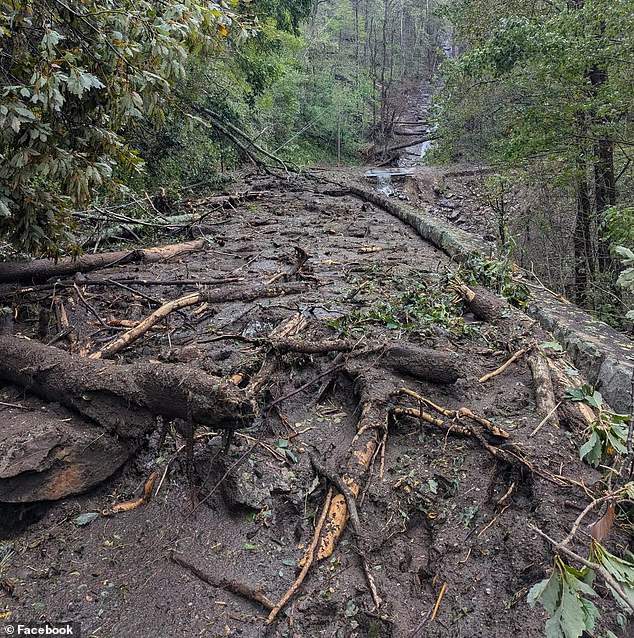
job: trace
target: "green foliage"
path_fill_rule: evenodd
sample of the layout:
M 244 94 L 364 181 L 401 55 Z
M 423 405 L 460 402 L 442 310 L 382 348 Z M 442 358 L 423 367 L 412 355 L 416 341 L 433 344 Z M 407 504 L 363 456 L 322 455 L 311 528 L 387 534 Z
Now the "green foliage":
M 482 285 L 502 295 L 513 305 L 520 308 L 525 308 L 528 303 L 530 294 L 528 288 L 522 283 L 515 280 L 513 276 L 514 268 L 510 258 L 490 259 L 481 255 L 470 257 L 466 264 L 468 270 L 458 273 L 467 285 Z
M 630 602 L 634 602 L 634 554 L 627 551 L 622 559 L 610 553 L 598 541 L 592 541 L 591 560 L 601 565 L 621 586 L 623 592 Z M 616 601 L 627 610 L 630 610 L 626 603 L 608 582 L 607 584 L 610 592 Z
M 112 187 L 113 170 L 118 167 L 130 172 L 141 169 L 142 160 L 126 140 L 126 134 L 144 119 L 157 125 L 164 123 L 166 102 L 172 86 L 184 79 L 190 55 L 216 55 L 230 38 L 238 43 L 250 34 L 254 22 L 243 20 L 225 5 L 187 0 L 176 3 L 156 3 L 145 0 L 71 0 L 67 1 L 0 3 L 0 40 L 3 54 L 0 69 L 4 86 L 0 99 L 0 231 L 28 251 L 56 253 L 66 237 L 67 210 L 88 203 L 95 187 Z
M 580 447 L 580 457 L 594 467 L 613 460 L 615 456 L 627 454 L 627 444 L 629 416 L 616 414 L 603 408 L 603 402 L 601 394 L 590 386 L 584 385 L 579 388 L 569 388 L 563 399 L 585 403 L 594 409 L 598 411 L 598 416 L 588 429 L 589 439 Z
M 597 595 L 592 586 L 595 573 L 587 568 L 579 570 L 563 562 L 560 557 L 556 555 L 551 576 L 533 586 L 528 594 L 527 600 L 533 608 L 537 602 L 549 613 L 550 617 L 545 626 L 545 634 L 547 638 L 580 638 L 585 631 L 592 632 L 599 614 L 598 609 L 587 597 Z
M 569 246 L 572 254 L 559 256 L 563 272 L 552 271 L 553 278 L 565 285 L 574 277 L 575 293 L 587 303 L 604 304 L 606 296 L 585 293 L 593 283 L 610 292 L 615 282 L 607 246 L 609 242 L 625 244 L 632 231 L 631 188 L 633 173 L 627 148 L 632 142 L 634 43 L 634 17 L 629 0 L 598 0 L 541 2 L 457 0 L 448 13 L 463 51 L 443 66 L 443 85 L 436 115 L 441 140 L 438 154 L 442 159 L 476 161 L 492 164 L 506 172 L 510 168 L 525 176 L 543 204 L 543 244 Z M 548 236 L 555 228 L 564 236 L 556 243 Z
M 455 303 L 450 292 L 445 287 L 442 282 L 430 283 L 414 273 L 408 278 L 393 277 L 388 279 L 392 292 L 386 295 L 385 291 L 367 283 L 372 282 L 373 274 L 378 277 L 379 273 L 369 273 L 369 278 L 355 283 L 372 295 L 376 295 L 377 299 L 366 308 L 355 311 L 332 322 L 331 325 L 345 334 L 352 332 L 362 332 L 367 324 L 380 325 L 392 330 L 398 330 L 408 333 L 427 335 L 440 331 L 461 336 L 471 335 L 477 332 L 477 328 L 464 320 L 461 305 Z M 382 284 L 387 280 L 383 277 Z
M 616 246 L 625 245 L 634 246 L 634 207 L 630 206 L 613 206 L 606 209 L 604 218 L 605 234 L 612 244 Z

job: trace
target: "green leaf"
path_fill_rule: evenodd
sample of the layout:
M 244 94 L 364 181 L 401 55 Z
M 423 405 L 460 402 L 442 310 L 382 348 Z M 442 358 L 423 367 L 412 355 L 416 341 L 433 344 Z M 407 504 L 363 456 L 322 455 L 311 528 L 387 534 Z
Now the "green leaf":
M 595 429 L 592 433 L 588 441 L 582 445 L 579 451 L 580 458 L 593 466 L 596 466 L 600 464 L 602 460 L 603 454 L 602 444 L 598 434 Z
M 550 341 L 552 342 L 545 342 L 541 344 L 540 343 L 540 348 L 545 349 L 550 349 L 557 352 L 563 352 L 564 348 L 563 347 L 560 343 L 555 341 Z
M 549 613 L 553 614 L 559 602 L 560 592 L 560 571 L 554 570 L 550 577 L 541 581 L 532 587 L 529 592 L 527 598 L 528 603 L 533 608 L 538 601 Z

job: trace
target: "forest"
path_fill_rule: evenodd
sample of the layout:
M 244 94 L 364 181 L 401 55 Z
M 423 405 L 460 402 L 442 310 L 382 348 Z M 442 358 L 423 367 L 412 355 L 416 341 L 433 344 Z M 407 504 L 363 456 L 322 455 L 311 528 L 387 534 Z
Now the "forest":
M 634 625 L 634 12 L 631 0 L 31 0 L 0 0 L 0 628 L 7 636 L 49 632 L 107 638 L 118 636 L 427 637 L 630 638 Z

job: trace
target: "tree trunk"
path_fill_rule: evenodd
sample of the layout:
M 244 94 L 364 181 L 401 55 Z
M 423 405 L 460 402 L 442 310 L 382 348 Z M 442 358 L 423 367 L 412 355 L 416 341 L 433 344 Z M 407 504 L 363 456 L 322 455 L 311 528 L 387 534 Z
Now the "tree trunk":
M 576 303 L 585 304 L 588 285 L 590 277 L 593 273 L 591 222 L 591 204 L 588 192 L 588 185 L 585 177 L 579 176 L 577 186 L 577 196 L 575 229 L 573 237 L 575 273 L 575 283 L 574 296 Z
M 107 253 L 87 254 L 77 258 L 65 258 L 57 260 L 49 259 L 38 259 L 27 262 L 12 262 L 0 263 L 0 283 L 35 283 L 45 281 L 50 278 L 68 276 L 78 272 L 87 272 L 116 265 L 140 262 L 147 263 L 162 261 L 201 250 L 205 247 L 205 240 L 197 240 L 189 242 L 148 249 L 116 251 Z
M 110 476 L 137 451 L 147 433 L 155 427 L 157 415 L 169 420 L 180 418 L 192 424 L 201 424 L 222 429 L 236 429 L 250 424 L 254 416 L 255 406 L 247 396 L 232 383 L 184 365 L 164 364 L 146 364 L 114 365 L 101 361 L 72 356 L 64 351 L 25 339 L 0 335 L 0 379 L 19 386 L 47 400 L 63 405 L 84 420 L 38 419 L 36 427 L 28 429 L 5 419 L 0 430 L 0 501 L 16 502 L 56 499 L 84 491 Z

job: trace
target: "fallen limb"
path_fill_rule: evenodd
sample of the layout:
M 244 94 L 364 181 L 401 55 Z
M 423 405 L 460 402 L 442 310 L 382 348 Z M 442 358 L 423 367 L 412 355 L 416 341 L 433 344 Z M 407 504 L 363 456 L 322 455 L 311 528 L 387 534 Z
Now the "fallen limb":
M 183 202 L 183 207 L 191 210 L 203 206 L 224 207 L 231 208 L 240 203 L 259 199 L 263 199 L 272 195 L 272 191 L 245 191 L 229 195 L 217 195 L 196 199 L 188 199 Z
M 226 277 L 228 278 L 200 279 L 152 280 L 129 278 L 121 278 L 83 279 L 79 281 L 75 279 L 60 280 L 46 284 L 42 284 L 25 287 L 13 287 L 5 292 L 13 294 L 23 294 L 56 288 L 62 288 L 73 287 L 76 285 L 83 287 L 109 287 L 137 285 L 146 287 L 163 286 L 167 287 L 176 286 L 219 286 L 227 284 L 237 283 L 244 281 L 244 277 Z M 4 294 L 3 290 L 0 294 Z
M 90 355 L 91 359 L 109 358 L 131 344 L 145 334 L 154 326 L 174 311 L 202 302 L 213 303 L 220 303 L 232 301 L 252 301 L 259 298 L 272 297 L 303 292 L 306 288 L 305 284 L 283 284 L 275 287 L 262 285 L 250 287 L 240 286 L 227 287 L 191 293 L 171 301 L 165 304 L 152 313 L 137 325 L 97 352 Z
M 264 623 L 269 626 L 275 619 L 286 603 L 290 600 L 300 587 L 314 561 L 315 551 L 319 542 L 321 533 L 332 501 L 333 490 L 331 488 L 328 492 L 320 517 L 317 523 L 311 544 L 306 551 L 300 564 L 301 568 L 300 572 L 290 587 L 278 603 L 271 608 L 271 612 Z
M 15 427 L 4 426 L 0 434 L 0 456 L 9 459 L 0 472 L 0 502 L 27 502 L 39 500 L 53 500 L 84 491 L 109 477 L 135 453 L 143 441 L 144 435 L 155 427 L 155 417 L 161 415 L 168 420 L 179 418 L 215 428 L 232 430 L 249 425 L 254 417 L 255 404 L 231 382 L 183 365 L 169 364 L 134 364 L 114 366 L 104 362 L 71 355 L 59 349 L 28 340 L 10 336 L 0 336 L 0 379 L 17 385 L 43 398 L 63 405 L 84 418 L 84 422 L 52 420 L 44 421 L 36 432 L 27 432 L 16 422 Z
M 83 255 L 77 258 L 63 258 L 58 260 L 46 259 L 39 259 L 28 262 L 10 262 L 0 263 L 0 283 L 7 283 L 28 282 L 35 283 L 54 277 L 68 276 L 78 272 L 88 272 L 112 266 L 133 263 L 153 263 L 167 260 L 204 249 L 206 243 L 202 240 L 153 248 Z
M 199 113 L 203 113 L 212 119 L 214 125 L 221 129 L 226 135 L 230 135 L 230 131 L 236 134 L 243 139 L 249 145 L 259 153 L 280 165 L 284 170 L 289 171 L 286 163 L 280 158 L 257 144 L 243 131 L 232 123 L 223 118 L 221 115 L 205 108 L 195 108 Z M 241 144 L 240 148 L 244 148 Z
M 262 590 L 256 589 L 241 583 L 224 578 L 217 580 L 177 554 L 171 551 L 169 555 L 171 560 L 175 563 L 186 569 L 196 577 L 210 586 L 223 589 L 237 595 L 260 604 L 266 609 L 271 610 L 275 607 L 274 603 L 264 594 Z
M 460 283 L 453 283 L 450 288 L 458 293 L 462 298 L 469 309 L 478 319 L 491 323 L 498 321 L 503 315 L 509 311 L 509 307 L 507 303 L 495 294 L 484 287 L 479 286 L 472 288 Z
M 372 152 L 372 156 L 385 156 L 390 154 L 396 151 L 400 150 L 428 142 L 438 138 L 436 135 L 428 135 L 421 138 L 410 140 L 406 142 L 396 145 Z
M 590 406 L 583 402 L 573 402 L 563 399 L 566 392 L 570 387 L 577 388 L 584 384 L 580 375 L 568 374 L 567 369 L 570 366 L 562 359 L 555 359 L 547 358 L 547 360 L 556 397 L 559 399 L 560 403 L 557 411 L 562 422 L 573 431 L 580 432 L 584 431 L 588 426 L 595 422 L 597 417 L 594 411 Z
M 527 353 L 531 348 L 522 348 L 516 352 L 503 364 L 495 370 L 482 376 L 479 380 L 479 383 L 483 383 L 503 373 L 509 366 Z
M 451 352 L 443 352 L 428 348 L 424 348 L 410 344 L 396 343 L 386 345 L 381 362 L 394 370 L 422 380 L 443 384 L 451 384 L 464 376 L 464 372 L 457 356 Z

